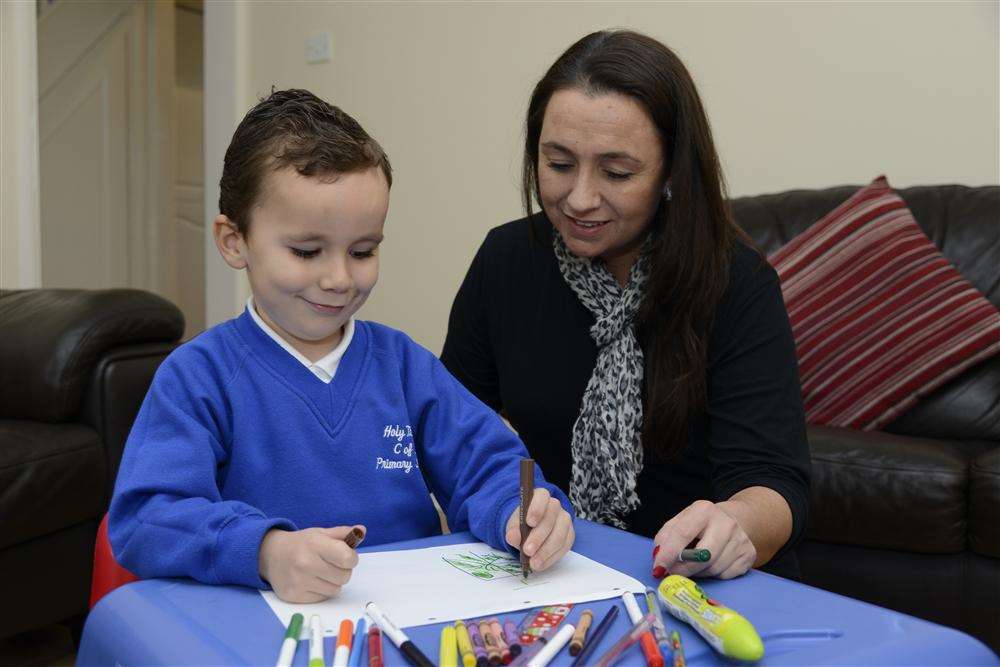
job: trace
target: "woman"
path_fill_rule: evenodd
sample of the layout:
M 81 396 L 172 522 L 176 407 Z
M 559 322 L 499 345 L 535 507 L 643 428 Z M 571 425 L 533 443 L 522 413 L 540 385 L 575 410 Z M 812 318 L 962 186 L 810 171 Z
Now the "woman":
M 670 573 L 731 578 L 777 558 L 775 571 L 794 575 L 795 567 L 784 555 L 802 534 L 807 509 L 809 462 L 793 342 L 776 274 L 733 222 L 726 205 L 723 181 L 707 120 L 692 79 L 676 55 L 656 40 L 630 31 L 590 33 L 564 52 L 536 86 L 528 107 L 522 193 L 528 217 L 493 229 L 475 258 L 454 302 L 442 359 L 451 372 L 485 403 L 504 413 L 550 480 L 567 491 L 580 516 L 654 537 L 653 576 Z M 712 551 L 708 563 L 678 563 L 679 552 L 691 544 Z M 533 199 L 543 210 L 532 215 Z

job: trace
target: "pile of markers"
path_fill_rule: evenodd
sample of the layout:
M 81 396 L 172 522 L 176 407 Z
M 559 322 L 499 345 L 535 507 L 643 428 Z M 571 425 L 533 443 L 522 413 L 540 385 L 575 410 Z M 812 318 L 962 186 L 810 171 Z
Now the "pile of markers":
M 645 597 L 650 612 L 643 616 L 631 592 L 621 596 L 633 625 L 595 662 L 591 661 L 619 612 L 619 606 L 613 606 L 590 633 L 593 615 L 589 608 L 582 612 L 575 626 L 567 622 L 560 627 L 561 621 L 568 616 L 572 605 L 551 606 L 530 612 L 517 626 L 513 622 L 490 618 L 470 621 L 458 620 L 442 629 L 438 660 L 439 667 L 485 667 L 503 664 L 513 667 L 544 667 L 568 645 L 569 655 L 575 656 L 574 667 L 590 664 L 606 667 L 615 663 L 636 643 L 640 644 L 648 667 L 664 667 L 663 650 L 673 658 L 673 667 L 684 667 L 685 663 L 679 633 L 674 630 L 668 638 L 656 595 L 648 590 Z
M 674 630 L 668 638 L 656 595 L 648 590 L 645 596 L 649 612 L 643 615 L 632 593 L 626 593 L 621 597 L 632 624 L 595 662 L 596 651 L 619 613 L 619 606 L 613 606 L 590 632 L 593 616 L 589 608 L 582 612 L 575 625 L 562 621 L 569 616 L 572 605 L 549 606 L 531 612 L 519 623 L 491 618 L 470 621 L 458 620 L 441 631 L 438 664 L 442 667 L 488 667 L 502 664 L 514 667 L 545 667 L 568 645 L 569 654 L 575 657 L 573 667 L 585 665 L 610 666 L 622 658 L 633 645 L 639 644 L 648 667 L 664 667 L 664 655 L 672 655 L 673 667 L 684 667 L 685 662 L 679 634 Z M 343 620 L 340 625 L 332 667 L 384 667 L 382 640 L 383 633 L 398 647 L 409 663 L 421 667 L 432 667 L 433 663 L 381 611 L 373 602 L 364 609 L 373 622 L 369 630 L 366 619 L 359 619 L 356 625 L 350 620 Z M 304 619 L 302 614 L 295 613 L 289 624 L 276 667 L 291 667 Z M 310 620 L 309 667 L 326 667 L 323 652 L 323 629 L 320 617 L 314 614 Z M 367 663 L 364 655 L 367 645 Z

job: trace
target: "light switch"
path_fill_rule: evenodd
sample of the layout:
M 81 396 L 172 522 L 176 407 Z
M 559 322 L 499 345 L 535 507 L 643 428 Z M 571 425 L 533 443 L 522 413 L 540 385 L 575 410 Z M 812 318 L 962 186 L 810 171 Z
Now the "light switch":
M 332 41 L 330 33 L 326 31 L 312 33 L 308 38 L 306 44 L 306 60 L 308 64 L 316 64 L 330 61 L 332 57 Z

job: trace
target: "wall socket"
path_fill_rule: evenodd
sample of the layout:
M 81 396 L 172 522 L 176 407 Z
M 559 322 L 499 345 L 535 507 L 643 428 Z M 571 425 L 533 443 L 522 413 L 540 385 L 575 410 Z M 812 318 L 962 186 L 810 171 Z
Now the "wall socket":
M 310 34 L 306 42 L 306 60 L 308 64 L 316 64 L 325 62 L 329 62 L 332 58 L 332 39 L 330 33 L 325 31 Z

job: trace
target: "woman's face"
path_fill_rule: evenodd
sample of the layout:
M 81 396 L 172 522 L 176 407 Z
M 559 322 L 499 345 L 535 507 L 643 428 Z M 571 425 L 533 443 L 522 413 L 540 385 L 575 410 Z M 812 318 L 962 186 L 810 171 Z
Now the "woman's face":
M 625 277 L 637 255 L 660 201 L 665 177 L 663 173 L 663 148 L 656 128 L 643 107 L 632 98 L 616 93 L 591 96 L 577 89 L 564 89 L 553 94 L 546 108 L 539 140 L 538 180 L 543 209 L 574 255 L 591 258 L 602 257 L 619 278 L 623 268 Z

